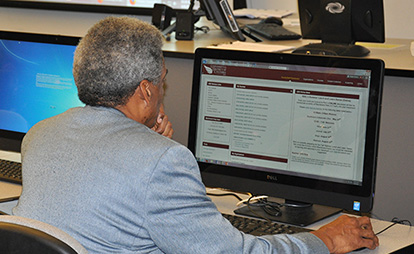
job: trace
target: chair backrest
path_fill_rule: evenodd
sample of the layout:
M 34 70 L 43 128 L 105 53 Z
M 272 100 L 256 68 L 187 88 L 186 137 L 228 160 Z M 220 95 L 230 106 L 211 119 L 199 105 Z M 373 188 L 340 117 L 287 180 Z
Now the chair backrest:
M 53 226 L 39 221 L 18 216 L 0 215 L 0 253 L 31 253 L 35 254 L 39 253 L 44 254 L 84 254 L 88 252 L 86 250 L 82 245 L 69 235 L 63 231 Z

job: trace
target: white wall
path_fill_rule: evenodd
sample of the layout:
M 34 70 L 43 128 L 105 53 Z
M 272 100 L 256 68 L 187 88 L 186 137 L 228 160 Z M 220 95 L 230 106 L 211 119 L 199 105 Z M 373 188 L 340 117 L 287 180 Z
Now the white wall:
M 391 38 L 395 38 L 414 39 L 414 17 L 413 13 L 414 7 L 414 0 L 384 0 L 385 24 L 385 29 L 386 37 Z
M 246 0 L 247 6 L 248 8 L 263 9 L 281 9 L 292 10 L 296 10 L 297 6 L 297 1 L 295 0 L 250 0 Z
M 13 31 L 22 31 L 26 32 L 58 34 L 73 36 L 83 36 L 90 27 L 98 21 L 111 14 L 109 14 L 78 12 L 56 11 L 52 10 L 30 9 L 18 8 L 0 7 L 0 30 Z M 138 18 L 142 19 L 146 19 L 150 21 L 152 17 L 147 16 Z

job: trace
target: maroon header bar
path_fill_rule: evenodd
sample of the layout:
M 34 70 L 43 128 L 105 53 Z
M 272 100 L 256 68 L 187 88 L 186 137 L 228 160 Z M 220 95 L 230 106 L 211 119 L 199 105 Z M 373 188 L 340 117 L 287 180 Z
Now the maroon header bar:
M 203 64 L 202 73 L 208 75 L 230 76 L 234 77 L 251 78 L 272 80 L 289 81 L 309 83 L 314 83 L 340 86 L 363 87 L 367 88 L 369 80 L 364 76 L 329 73 L 328 73 L 282 70 L 236 66 L 232 66 L 211 64 Z
M 280 92 L 283 93 L 293 93 L 293 89 L 276 88 L 272 87 L 253 86 L 250 85 L 236 84 L 236 88 L 239 89 L 259 90 L 264 91 Z
M 257 159 L 273 161 L 285 163 L 289 162 L 287 161 L 289 160 L 285 158 L 281 158 L 268 156 L 253 154 L 241 152 L 231 151 L 231 154 L 232 156 L 245 157 Z
M 206 116 L 205 115 L 204 120 L 209 121 L 221 122 L 230 123 L 231 121 L 231 119 L 216 117 Z
M 209 81 L 208 83 L 207 81 L 207 86 L 225 87 L 232 88 L 234 87 L 234 85 L 229 83 L 213 82 Z
M 313 95 L 317 96 L 332 97 L 344 98 L 351 99 L 359 99 L 359 95 L 352 94 L 334 93 L 320 92 L 316 91 L 300 90 L 296 90 L 295 93 L 298 94 Z
M 203 146 L 212 147 L 216 148 L 229 149 L 229 145 L 220 144 L 208 142 L 203 142 L 202 146 L 203 144 Z

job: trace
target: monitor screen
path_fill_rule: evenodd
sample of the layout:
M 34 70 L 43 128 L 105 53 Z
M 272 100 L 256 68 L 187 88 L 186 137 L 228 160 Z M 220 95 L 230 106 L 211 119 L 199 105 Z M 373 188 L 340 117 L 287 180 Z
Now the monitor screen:
M 298 6 L 302 36 L 306 39 L 319 39 L 323 42 L 310 44 L 296 50 L 295 53 L 354 56 L 363 56 L 368 55 L 370 51 L 366 48 L 359 45 L 355 45 L 355 42 L 385 42 L 383 0 L 366 0 L 362 1 L 358 0 L 341 0 L 337 1 L 327 0 L 298 0 Z
M 72 107 L 83 105 L 78 98 L 77 90 L 72 73 L 73 56 L 79 38 L 59 36 L 6 32 L 0 32 L 0 92 L 1 96 L 0 105 L 0 138 L 17 140 L 18 145 L 24 135 L 33 125 L 42 120 L 63 112 Z M 8 144 L 12 145 L 13 141 L 11 143 L 4 141 L 0 149 L 15 150 L 7 148 Z
M 197 49 L 195 57 L 190 119 L 189 148 L 194 154 L 199 164 L 205 186 L 223 188 L 256 194 L 263 194 L 288 200 L 366 212 L 372 210 L 376 167 L 383 71 L 384 65 L 381 60 L 251 52 L 231 51 L 212 49 Z M 296 215 L 292 217 L 300 221 L 291 221 L 287 210 L 284 218 L 273 218 L 293 224 L 304 225 L 314 222 Z M 319 206 L 313 205 L 313 210 L 306 212 L 305 217 L 316 212 Z
M 2 0 L 0 2 L 0 6 L 6 6 L 32 8 L 53 9 L 76 11 L 98 12 L 115 13 L 140 14 L 143 15 L 151 15 L 153 6 L 157 3 L 161 4 L 165 4 L 176 10 L 180 10 L 183 11 L 189 8 L 191 0 L 118 0 Z M 194 8 L 197 8 L 198 3 L 194 3 Z

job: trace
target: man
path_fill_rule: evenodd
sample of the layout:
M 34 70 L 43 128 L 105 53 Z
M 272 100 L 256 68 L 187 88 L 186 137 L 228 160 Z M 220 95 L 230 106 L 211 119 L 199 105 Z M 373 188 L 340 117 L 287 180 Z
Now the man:
M 312 233 L 256 237 L 241 233 L 222 217 L 212 202 L 206 195 L 197 164 L 191 152 L 183 146 L 162 135 L 171 136 L 172 130 L 167 118 L 160 109 L 162 105 L 164 80 L 167 74 L 161 51 L 163 37 L 153 26 L 132 18 L 116 18 L 110 17 L 103 20 L 91 28 L 81 41 L 75 53 L 73 72 L 80 98 L 87 106 L 70 110 L 58 116 L 46 120 L 33 127 L 25 137 L 22 147 L 23 177 L 23 191 L 18 204 L 14 209 L 14 214 L 40 220 L 62 229 L 77 239 L 92 253 L 210 253 L 342 253 L 362 247 L 375 248 L 378 244 L 378 239 L 374 234 L 368 218 L 343 217 Z

